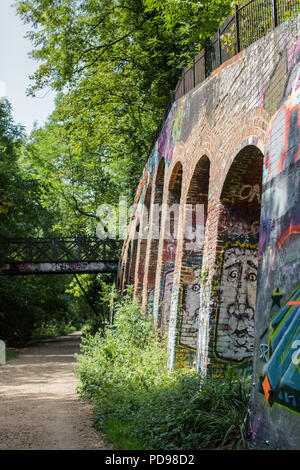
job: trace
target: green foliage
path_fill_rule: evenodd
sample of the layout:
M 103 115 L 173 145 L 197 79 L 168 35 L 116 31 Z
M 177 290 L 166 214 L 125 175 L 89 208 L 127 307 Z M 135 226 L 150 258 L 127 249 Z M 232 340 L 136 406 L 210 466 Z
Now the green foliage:
M 107 326 L 93 336 L 88 334 L 83 342 L 81 354 L 77 356 L 78 362 L 77 374 L 82 382 L 79 390 L 82 395 L 91 399 L 95 408 L 97 427 L 104 429 L 108 436 L 120 449 L 167 449 L 238 448 L 246 446 L 245 437 L 246 433 L 245 420 L 248 405 L 250 384 L 244 379 L 240 379 L 234 370 L 228 371 L 223 381 L 210 378 L 205 379 L 192 370 L 177 369 L 172 371 L 166 369 L 167 359 L 166 342 L 153 332 L 151 323 L 144 318 L 138 301 L 127 295 L 116 304 L 115 321 L 113 326 Z
M 194 54 L 215 31 L 230 9 L 230 0 L 185 1 L 169 0 L 165 2 L 153 0 L 39 0 L 16 0 L 17 11 L 23 21 L 31 26 L 28 35 L 33 45 L 32 56 L 41 64 L 33 76 L 29 93 L 34 94 L 38 89 L 48 86 L 61 93 L 58 100 L 55 120 L 60 123 L 60 132 L 68 143 L 75 179 L 84 174 L 84 181 L 89 180 L 89 191 L 92 176 L 100 194 L 106 192 L 98 189 L 107 183 L 117 185 L 120 194 L 133 197 L 153 135 L 179 77 L 183 66 L 190 62 Z M 85 199 L 81 190 L 80 207 L 85 208 Z M 111 187 L 110 197 L 115 193 Z M 79 198 L 77 190 L 74 195 Z M 65 196 L 71 198 L 66 191 Z
M 20 353 L 21 352 L 16 349 L 11 348 L 7 349 L 6 350 L 6 361 L 8 361 L 17 357 Z
M 134 202 L 136 188 L 152 137 L 181 72 L 181 68 L 190 61 L 196 49 L 201 46 L 216 28 L 228 11 L 230 1 L 206 0 L 201 4 L 193 0 L 189 2 L 169 0 L 163 9 L 164 2 L 147 0 L 16 0 L 15 7 L 20 17 L 28 26 L 28 34 L 33 46 L 32 55 L 38 62 L 28 93 L 32 94 L 44 87 L 50 87 L 57 92 L 56 108 L 43 128 L 35 128 L 27 140 L 22 135 L 22 130 L 13 124 L 9 109 L 2 108 L 0 116 L 0 135 L 5 159 L 1 160 L 1 170 L 0 217 L 2 236 L 48 236 L 60 234 L 67 236 L 95 235 L 98 224 L 102 225 L 97 209 L 102 204 L 112 204 L 118 213 L 119 196 L 126 196 L 128 207 Z M 61 310 L 54 314 L 50 301 L 64 298 L 64 308 L 68 318 L 81 316 L 85 332 L 93 332 L 103 325 L 108 316 L 108 310 L 101 298 L 105 284 L 111 284 L 112 279 L 106 276 L 86 276 L 80 278 L 97 314 L 92 309 L 74 281 L 62 279 L 48 290 L 42 280 L 36 278 L 34 287 L 31 280 L 11 281 L 11 288 L 3 282 L 4 301 L 0 305 L 3 324 L 21 324 L 16 340 L 21 340 L 23 330 L 29 338 L 31 330 L 49 322 L 48 311 L 60 322 Z M 49 302 L 44 300 L 43 289 L 48 293 Z M 11 294 L 14 288 L 18 294 L 15 299 Z M 2 121 L 6 131 L 1 131 Z
M 130 422 L 121 422 L 117 419 L 112 418 L 108 418 L 105 422 L 102 429 L 106 436 L 107 442 L 113 442 L 117 449 L 133 450 L 137 450 L 144 449 L 145 446 L 142 440 L 135 436 L 134 428 L 134 424 Z
M 43 276 L 22 276 L 10 277 L 2 275 L 0 277 L 0 338 L 6 340 L 9 346 L 18 346 L 26 344 L 31 338 L 34 331 L 40 329 L 44 325 L 50 325 L 54 320 L 59 324 L 66 324 L 70 321 L 79 322 L 74 308 L 72 296 L 65 294 L 65 290 L 71 277 Z
M 8 101 L 0 102 L 0 238 L 33 237 L 51 236 L 56 214 L 55 210 L 43 206 L 42 197 L 45 187 L 38 179 L 37 174 L 26 157 L 25 147 L 26 143 L 21 127 L 14 124 L 11 115 L 11 107 Z M 10 277 L 0 274 L 0 338 L 6 340 L 9 346 L 21 345 L 30 340 L 33 330 L 54 319 L 60 322 L 66 322 L 74 318 L 73 299 L 71 295 L 65 293 L 66 288 L 71 279 L 70 276 L 59 277 L 55 276 L 24 276 Z M 0 257 L 3 255 L 0 242 Z
M 249 3 L 245 0 L 241 0 L 234 2 L 240 6 L 246 5 L 240 12 L 239 28 L 240 44 L 241 49 L 244 49 L 256 41 L 269 33 L 274 28 L 273 21 L 272 3 L 258 0 Z M 277 12 L 277 23 L 278 25 L 295 15 L 300 9 L 299 1 L 293 0 L 276 0 Z M 235 21 L 232 25 L 221 37 L 223 48 L 233 56 L 236 52 L 236 32 Z M 231 12 L 234 14 L 234 4 Z
M 59 322 L 56 320 L 50 320 L 50 321 L 42 323 L 39 327 L 35 328 L 31 336 L 31 340 L 51 338 L 59 336 L 67 335 L 76 331 L 76 327 L 72 325 L 72 320 L 67 323 L 63 321 Z
M 14 124 L 11 115 L 11 105 L 7 100 L 0 102 L 0 236 L 5 237 L 12 233 L 15 236 L 24 236 L 29 229 L 29 223 L 33 218 L 43 220 L 42 208 L 37 208 L 35 203 L 38 193 L 38 189 L 35 181 L 24 174 L 18 164 L 18 160 L 23 142 L 23 131 L 21 127 Z M 25 190 L 27 197 L 23 198 Z

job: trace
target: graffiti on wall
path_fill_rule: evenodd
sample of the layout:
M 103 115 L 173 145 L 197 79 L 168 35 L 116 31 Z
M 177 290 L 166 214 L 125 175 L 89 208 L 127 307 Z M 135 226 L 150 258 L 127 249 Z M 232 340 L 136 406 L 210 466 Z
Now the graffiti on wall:
M 145 191 L 152 175 L 157 169 L 160 162 L 163 157 L 165 158 L 165 164 L 170 168 L 173 152 L 176 144 L 180 139 L 183 122 L 186 112 L 186 100 L 185 98 L 173 104 L 167 119 L 156 143 L 145 167 L 142 178 L 138 187 L 135 201 L 135 205 L 139 203 L 143 204 Z
M 247 236 L 249 237 L 258 236 L 259 230 L 259 220 L 257 220 L 257 209 L 248 207 L 241 207 L 238 205 L 234 205 L 226 203 L 222 208 L 222 230 L 226 235 L 232 238 L 239 238 L 242 236 Z
M 170 268 L 164 270 L 162 274 L 162 283 L 160 304 L 159 319 L 159 326 L 163 332 L 167 332 L 169 327 L 169 321 L 170 311 L 172 292 L 174 272 L 174 268 Z
M 189 270 L 193 279 L 192 282 L 181 284 L 179 292 L 178 313 L 177 341 L 175 357 L 177 367 L 186 367 L 195 365 L 197 342 L 199 323 L 200 297 L 200 293 L 201 285 L 200 281 L 201 269 L 201 265 L 194 267 L 185 267 L 185 270 Z
M 265 143 L 263 174 L 263 184 L 268 182 L 286 168 L 298 161 L 300 154 L 300 96 L 300 91 L 298 88 L 289 99 L 286 105 L 282 106 L 278 111 L 273 119 L 272 124 L 268 132 Z
M 277 274 L 276 284 L 281 284 L 289 274 L 295 277 L 297 269 L 295 265 L 296 240 L 300 232 L 300 203 L 299 199 L 300 177 L 300 161 L 299 157 L 300 151 L 300 121 L 299 106 L 295 104 L 296 100 L 300 101 L 300 89 L 290 97 L 289 101 L 279 110 L 272 123 L 267 136 L 266 147 L 266 152 L 264 160 L 264 174 L 263 201 L 261 215 L 259 247 L 259 257 L 263 270 L 266 274 L 265 281 L 271 288 L 273 272 Z M 285 132 L 280 132 L 278 119 L 282 112 L 284 117 L 279 118 Z M 293 253 L 289 246 L 294 244 Z M 276 150 L 271 150 L 272 144 Z M 290 116 L 289 121 L 286 116 Z M 273 288 L 278 287 L 274 284 Z
M 179 345 L 192 350 L 195 351 L 196 349 L 200 303 L 200 282 L 199 277 L 201 273 L 201 266 L 193 269 L 194 280 L 191 283 L 182 285 L 182 306 L 179 313 Z
M 147 303 L 147 312 L 153 316 L 154 296 L 155 288 L 148 288 Z M 152 320 L 154 321 L 154 319 L 152 316 Z
M 229 193 L 227 198 L 222 199 L 226 202 L 234 203 L 237 199 L 237 201 L 245 200 L 249 203 L 250 203 L 255 200 L 257 200 L 260 204 L 261 200 L 261 194 L 260 185 L 258 184 L 244 184 L 240 186 L 240 187 L 237 192 L 236 188 L 232 188 L 232 189 Z
M 178 304 L 176 324 L 176 335 L 175 358 L 176 367 L 187 367 L 195 364 L 196 345 L 197 341 L 200 302 L 200 284 L 199 277 L 201 273 L 201 266 L 188 268 L 192 271 L 194 280 L 188 284 L 181 284 L 179 289 L 178 298 Z M 165 334 L 169 330 L 170 310 L 171 306 L 174 274 L 174 268 L 169 268 L 164 270 L 162 277 L 162 291 L 159 315 L 159 326 Z
M 300 79 L 299 70 L 296 66 L 300 59 L 300 36 L 294 41 L 291 37 L 289 32 L 281 38 L 281 50 L 277 55 L 275 59 L 275 67 L 266 83 L 261 83 L 260 94 L 260 105 L 263 107 L 273 116 L 278 108 L 293 92 L 299 88 L 300 84 Z
M 264 394 L 266 400 L 271 408 L 275 404 L 282 406 L 290 410 L 300 414 L 300 286 L 298 286 L 285 303 L 272 319 L 269 326 L 269 333 L 268 344 L 260 344 L 261 354 L 260 358 L 265 362 L 259 378 L 260 382 L 259 392 Z
M 300 287 L 299 283 L 300 213 L 300 105 L 300 92 L 298 88 L 276 114 L 270 126 L 267 136 L 265 149 L 261 223 L 259 244 L 260 278 L 258 289 L 258 320 L 257 333 L 259 338 L 258 351 L 259 355 L 258 372 L 258 390 L 272 411 L 274 404 L 296 413 L 300 414 Z
M 217 295 L 215 299 L 217 307 L 215 313 L 214 340 L 214 358 L 225 363 L 240 364 L 252 359 L 254 339 L 254 319 L 256 295 L 257 273 L 257 245 L 253 245 L 247 242 L 238 242 L 227 242 L 224 249 L 219 258 L 219 274 L 217 284 Z

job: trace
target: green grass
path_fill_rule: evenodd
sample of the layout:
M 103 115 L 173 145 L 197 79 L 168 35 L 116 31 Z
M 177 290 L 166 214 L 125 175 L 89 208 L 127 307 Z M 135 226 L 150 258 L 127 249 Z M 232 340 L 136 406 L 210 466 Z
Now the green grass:
M 105 433 L 107 441 L 113 443 L 117 449 L 136 450 L 146 450 L 145 443 L 144 445 L 143 441 L 134 436 L 134 427 L 133 423 L 127 422 L 122 421 L 115 418 L 108 418 L 101 427 L 100 429 Z M 96 422 L 96 428 L 98 427 Z
M 17 357 L 20 353 L 20 351 L 16 349 L 8 348 L 6 350 L 6 361 L 8 361 L 12 359 Z

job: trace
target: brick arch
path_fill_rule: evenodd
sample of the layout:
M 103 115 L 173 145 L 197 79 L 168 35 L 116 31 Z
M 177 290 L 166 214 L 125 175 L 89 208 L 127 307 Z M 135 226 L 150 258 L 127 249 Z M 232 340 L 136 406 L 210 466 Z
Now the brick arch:
M 218 195 L 218 199 L 222 200 L 222 192 L 228 175 L 232 169 L 232 165 L 234 164 L 238 165 L 237 160 L 238 155 L 242 155 L 248 150 L 253 147 L 256 148 L 259 154 L 264 154 L 264 139 L 261 134 L 260 138 L 259 136 L 253 134 L 249 134 L 246 138 L 241 139 L 238 145 L 234 147 L 232 145 L 228 150 L 227 148 L 226 157 L 223 159 L 227 162 L 222 172 L 223 174 L 219 188 L 220 190 Z
M 158 325 L 165 334 L 168 330 L 169 318 L 170 313 L 171 297 L 174 275 L 175 262 L 177 245 L 177 241 L 179 225 L 179 214 L 182 190 L 183 172 L 183 166 L 182 162 L 178 160 L 172 167 L 167 186 L 168 190 L 165 199 L 166 203 L 164 208 L 165 212 L 165 215 L 163 219 L 164 226 L 163 230 L 162 253 L 162 258 L 161 283 L 160 294 L 161 306 L 159 310 L 159 321 Z
M 143 300 L 142 305 L 144 310 L 146 310 L 148 314 L 153 315 L 153 303 L 158 260 L 159 244 L 161 228 L 162 207 L 165 178 L 165 160 L 162 156 L 157 168 L 153 185 L 151 201 L 151 205 L 149 209 L 149 227 L 147 252 L 145 258 L 145 270 L 143 282 Z
M 177 160 L 169 171 L 168 191 L 168 195 L 167 202 L 168 204 L 172 203 L 173 200 L 175 200 L 179 203 L 180 201 L 182 185 L 183 167 L 183 163 L 179 160 Z
M 158 165 L 156 172 L 154 186 L 155 189 L 154 202 L 162 203 L 162 197 L 164 184 L 165 172 L 165 161 L 164 157 L 162 157 Z
M 258 264 L 257 260 L 258 250 L 259 223 L 260 219 L 263 155 L 260 149 L 255 145 L 252 139 L 248 139 L 248 145 L 240 146 L 233 159 L 224 179 L 220 194 L 217 233 L 216 255 L 215 264 L 216 268 L 213 283 L 213 296 L 215 304 L 213 336 L 212 340 L 213 352 L 211 363 L 217 364 L 222 368 L 234 363 L 251 369 L 252 361 L 254 334 L 254 320 Z
M 145 190 L 145 196 L 143 200 L 143 205 L 140 216 L 141 220 L 140 228 L 138 236 L 137 260 L 136 264 L 135 281 L 135 295 L 141 298 L 143 289 L 143 282 L 145 265 L 145 261 L 147 249 L 149 226 L 149 215 L 151 203 L 151 198 L 152 188 L 150 183 Z
M 198 160 L 194 166 L 192 175 L 187 183 L 187 189 L 184 200 L 184 216 L 183 220 L 184 228 L 181 251 L 180 272 L 180 287 L 178 303 L 178 322 L 177 341 L 175 355 L 175 360 L 178 365 L 192 366 L 196 360 L 196 346 L 198 331 L 198 326 L 200 303 L 201 276 L 203 255 L 203 247 L 207 214 L 209 182 L 210 164 L 210 160 L 206 155 L 202 155 Z
M 181 160 L 183 169 L 181 195 L 181 201 L 185 200 L 198 158 L 205 154 L 211 159 L 207 217 L 202 265 L 209 268 L 207 282 L 202 283 L 197 346 L 197 370 L 222 379 L 227 365 L 234 364 L 248 374 L 252 368 L 251 349 L 243 330 L 250 336 L 254 296 L 243 286 L 244 280 L 239 278 L 241 272 L 255 283 L 255 254 L 258 239 L 259 195 L 257 188 L 261 182 L 255 177 L 256 166 L 260 167 L 262 157 L 255 149 L 265 154 L 265 177 L 263 181 L 263 199 L 259 241 L 260 271 L 256 303 L 255 341 L 252 397 L 250 405 L 252 439 L 259 445 L 269 441 L 273 448 L 299 448 L 299 442 L 294 431 L 299 429 L 299 379 L 291 357 L 298 351 L 289 350 L 282 359 L 282 350 L 288 351 L 294 340 L 294 320 L 299 320 L 300 244 L 300 207 L 299 110 L 300 18 L 298 14 L 240 53 L 175 103 L 166 119 L 144 172 L 154 176 L 161 154 L 167 156 L 164 190 L 164 204 L 169 198 L 169 180 L 174 190 L 177 181 L 172 177 L 177 161 Z M 168 366 L 179 365 L 175 357 L 178 336 L 176 326 L 182 302 L 180 278 L 182 265 L 184 213 L 181 209 L 180 218 L 180 241 L 177 245 L 173 284 L 164 251 L 164 212 L 156 273 L 154 304 L 155 320 L 158 314 L 160 301 L 165 299 L 163 292 L 168 280 L 172 294 L 168 335 Z M 236 338 L 241 341 L 236 349 L 230 343 Z
M 127 258 L 129 258 L 129 261 L 127 267 L 127 272 L 125 278 L 126 286 L 134 284 L 134 280 L 136 268 L 137 256 L 138 243 L 138 239 L 140 228 L 140 218 L 138 217 L 134 223 L 134 227 L 131 233 L 131 235 L 128 242 L 128 254 Z
M 122 251 L 122 256 L 121 261 L 122 259 L 121 266 L 121 270 L 119 283 L 119 287 L 123 293 L 126 280 L 126 276 L 128 273 L 129 261 L 128 250 L 129 252 L 128 245 L 128 234 L 127 236 L 124 243 Z

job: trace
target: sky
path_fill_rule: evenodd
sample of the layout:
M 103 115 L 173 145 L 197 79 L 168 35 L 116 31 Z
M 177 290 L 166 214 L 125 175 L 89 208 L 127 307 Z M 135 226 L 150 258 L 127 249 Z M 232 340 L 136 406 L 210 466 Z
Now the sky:
M 24 126 L 27 134 L 33 129 L 33 124 L 36 120 L 41 127 L 54 109 L 54 100 L 55 94 L 48 89 L 42 90 L 37 93 L 37 97 L 26 96 L 26 91 L 30 82 L 29 76 L 37 69 L 39 64 L 34 60 L 28 57 L 28 53 L 33 49 L 30 41 L 24 37 L 31 25 L 24 25 L 21 20 L 16 14 L 13 5 L 15 0 L 0 0 L 0 98 L 6 96 L 12 105 L 12 113 L 15 122 Z

